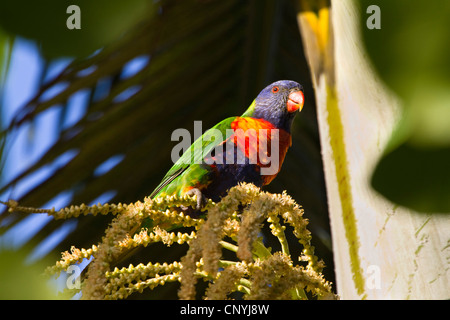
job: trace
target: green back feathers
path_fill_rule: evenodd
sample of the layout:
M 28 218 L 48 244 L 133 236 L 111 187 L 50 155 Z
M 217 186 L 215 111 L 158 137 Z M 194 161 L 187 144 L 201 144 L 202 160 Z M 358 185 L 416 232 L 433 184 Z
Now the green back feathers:
M 207 170 L 200 168 L 204 156 L 208 154 L 212 151 L 212 149 L 227 139 L 230 132 L 226 132 L 226 130 L 231 128 L 231 124 L 237 117 L 231 117 L 222 121 L 207 131 L 192 144 L 189 149 L 185 151 L 182 155 L 167 173 L 161 182 L 152 193 L 149 197 L 154 197 L 165 191 L 167 194 L 171 194 L 175 191 L 180 191 L 179 188 L 183 188 L 191 185 L 193 186 L 201 180 L 201 175 L 207 174 Z M 166 189 L 172 184 L 170 191 Z
M 231 117 L 222 121 L 207 131 L 192 144 L 189 149 L 185 151 L 182 155 L 167 173 L 160 183 L 151 194 L 150 197 L 155 197 L 163 192 L 167 194 L 180 193 L 181 189 L 190 186 L 194 186 L 198 183 L 205 183 L 204 179 L 208 171 L 201 164 L 204 156 L 209 154 L 215 147 L 227 139 L 231 132 L 226 130 L 231 128 L 231 124 L 237 117 Z M 256 104 L 255 99 L 241 117 L 252 117 Z

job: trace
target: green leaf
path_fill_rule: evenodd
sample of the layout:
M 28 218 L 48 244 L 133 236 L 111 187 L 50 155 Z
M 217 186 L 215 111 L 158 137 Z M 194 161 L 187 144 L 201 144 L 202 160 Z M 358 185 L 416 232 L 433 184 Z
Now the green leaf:
M 0 253 L 0 281 L 1 285 L 0 290 L 0 299 L 5 300 L 30 300 L 57 299 L 56 285 L 53 289 L 47 278 L 42 275 L 49 261 L 39 261 L 41 262 L 31 264 L 26 261 L 26 255 L 23 250 L 15 251 L 3 250 Z
M 450 209 L 450 170 L 444 168 L 449 168 L 450 160 L 450 148 L 441 148 L 419 149 L 407 143 L 400 146 L 390 153 L 386 154 L 377 166 L 374 172 L 372 182 L 374 188 L 383 192 L 394 202 L 408 206 L 419 212 L 441 212 Z
M 364 0 L 359 2 L 361 13 L 361 28 L 367 52 L 376 70 L 381 78 L 399 97 L 404 108 L 402 117 L 392 135 L 384 155 L 373 173 L 372 184 L 374 188 L 389 199 L 401 205 L 420 211 L 450 212 L 450 180 L 449 176 L 450 130 L 450 61 L 450 30 L 448 26 L 448 17 L 450 13 L 450 2 L 434 1 L 426 2 L 415 0 L 402 0 L 394 1 L 382 0 L 374 1 Z M 365 26 L 370 14 L 365 11 L 370 4 L 379 6 L 381 14 L 381 29 L 370 29 Z
M 132 26 L 139 22 L 152 7 L 147 4 L 151 1 L 141 0 L 122 1 L 118 0 L 98 0 L 94 1 L 84 0 L 69 1 L 65 0 L 42 0 L 38 1 L 28 0 L 21 0 L 17 1 L 0 1 L 0 26 L 11 33 L 35 40 L 41 44 L 44 55 L 50 58 L 64 56 L 83 57 L 88 55 L 119 37 Z M 73 13 L 66 9 L 71 5 L 77 5 L 80 9 L 80 29 L 68 29 L 67 21 Z

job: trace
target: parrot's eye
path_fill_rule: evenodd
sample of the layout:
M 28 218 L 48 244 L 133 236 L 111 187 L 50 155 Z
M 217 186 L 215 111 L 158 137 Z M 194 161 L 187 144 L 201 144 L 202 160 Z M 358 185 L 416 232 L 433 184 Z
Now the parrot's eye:
M 272 89 L 273 94 L 274 93 L 277 93 L 279 91 L 279 87 L 278 86 L 274 86 Z

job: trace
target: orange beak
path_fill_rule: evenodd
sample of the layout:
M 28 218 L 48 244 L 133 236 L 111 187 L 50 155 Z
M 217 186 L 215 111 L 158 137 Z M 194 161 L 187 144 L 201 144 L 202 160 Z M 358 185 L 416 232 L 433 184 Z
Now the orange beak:
M 294 92 L 293 92 L 289 95 L 287 103 L 287 109 L 290 113 L 294 112 L 298 110 L 300 111 L 303 109 L 304 101 L 304 96 L 302 91 L 296 91 Z

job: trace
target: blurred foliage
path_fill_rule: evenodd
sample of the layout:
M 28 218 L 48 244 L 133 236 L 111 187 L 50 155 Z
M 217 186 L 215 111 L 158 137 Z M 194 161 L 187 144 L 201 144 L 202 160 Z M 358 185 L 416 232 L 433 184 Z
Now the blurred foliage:
M 61 130 L 58 140 L 44 156 L 17 177 L 2 187 L 3 192 L 57 161 L 64 155 L 71 154 L 72 158 L 41 183 L 18 200 L 22 206 L 40 207 L 69 190 L 72 204 L 91 203 L 106 192 L 114 191 L 111 203 L 132 203 L 149 195 L 171 166 L 170 153 L 176 142 L 170 141 L 171 132 L 179 127 L 193 130 L 194 120 L 202 120 L 204 131 L 226 117 L 242 114 L 261 89 L 271 82 L 282 79 L 290 79 L 302 83 L 305 89 L 305 107 L 293 124 L 293 144 L 287 155 L 281 172 L 266 190 L 280 194 L 284 189 L 305 209 L 317 254 L 326 262 L 325 277 L 333 282 L 334 278 L 327 204 L 316 115 L 314 94 L 297 24 L 295 4 L 290 1 L 257 0 L 247 1 L 172 1 L 153 1 L 152 6 L 138 14 L 132 27 L 89 57 L 76 60 L 52 80 L 43 83 L 37 95 L 20 110 L 7 129 L 8 135 L 13 133 L 51 109 L 58 108 L 64 116 L 72 98 L 79 93 L 88 93 L 86 113 L 80 121 Z M 84 216 L 77 219 L 77 229 L 59 244 L 51 254 L 54 261 L 60 258 L 58 253 L 74 246 L 84 248 L 100 241 L 112 217 Z M 147 261 L 160 262 L 178 259 L 188 248 L 181 246 L 178 253 L 164 256 L 164 246 L 155 245 L 131 257 L 134 264 Z M 59 45 L 59 37 L 48 37 L 46 45 L 41 37 L 42 30 L 33 35 L 29 25 L 21 34 L 41 42 L 44 52 Z M 62 221 L 51 221 L 33 238 L 38 244 L 62 226 Z M 27 216 L 4 212 L 0 218 L 10 230 Z M 163 291 L 155 290 L 149 298 L 176 298 L 176 286 L 164 286 Z M 98 168 L 108 160 L 119 156 L 118 164 L 108 171 L 99 173 Z M 142 68 L 130 74 L 128 66 L 136 60 L 145 62 Z M 89 5 L 80 4 L 83 31 Z M 78 47 L 71 48 L 69 43 L 67 50 L 72 57 L 81 54 Z M 101 25 L 106 17 L 99 14 L 97 23 Z M 276 250 L 279 243 L 267 243 Z M 292 252 L 293 260 L 302 253 Z M 270 232 L 267 224 L 262 232 Z
M 421 212 L 450 212 L 450 40 L 450 30 L 448 20 L 450 13 L 450 1 L 430 1 L 425 3 L 418 0 L 363 0 L 355 2 L 360 3 L 362 33 L 367 52 L 381 78 L 400 99 L 403 107 L 403 115 L 396 129 L 393 133 L 384 155 L 375 169 L 372 180 L 373 187 L 389 199 L 399 204 Z M 370 29 L 366 27 L 366 21 L 370 14 L 365 12 L 369 5 L 378 5 L 381 11 L 381 29 Z
M 25 250 L 13 251 L 0 251 L 0 300 L 10 300 L 23 299 L 30 300 L 57 299 L 56 287 L 52 287 L 47 277 L 43 277 L 43 271 L 49 262 L 48 260 L 36 262 L 31 264 L 26 262 L 27 254 Z
M 9 35 L 2 30 L 0 28 L 0 48 L 2 48 L 2 50 L 0 50 L 0 88 L 2 88 L 4 82 L 7 74 L 8 72 L 8 68 L 11 55 L 12 39 Z M 1 91 L 0 94 L 1 96 Z
M 13 34 L 32 39 L 41 45 L 43 54 L 48 58 L 55 58 L 63 56 L 74 56 L 81 57 L 89 55 L 95 50 L 118 39 L 125 32 L 150 9 L 149 1 L 143 0 L 130 0 L 125 2 L 118 0 L 98 0 L 94 1 L 84 0 L 42 0 L 38 1 L 28 0 L 20 0 L 16 1 L 0 1 L 0 26 L 5 30 Z M 71 30 L 66 27 L 66 22 L 72 13 L 66 9 L 71 5 L 78 5 L 81 10 L 81 30 Z

